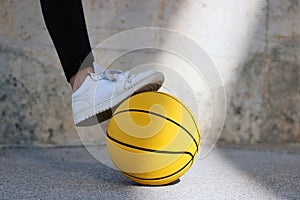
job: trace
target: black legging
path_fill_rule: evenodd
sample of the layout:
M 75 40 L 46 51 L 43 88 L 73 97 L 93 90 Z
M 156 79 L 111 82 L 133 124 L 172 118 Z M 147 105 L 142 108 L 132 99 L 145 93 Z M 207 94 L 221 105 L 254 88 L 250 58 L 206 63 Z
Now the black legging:
M 42 11 L 47 28 L 52 39 L 57 52 L 66 77 L 69 82 L 71 77 L 79 70 L 80 66 L 86 67 L 91 66 L 94 59 L 91 53 L 88 60 L 84 63 L 83 62 L 87 55 L 91 52 L 91 48 L 86 27 L 83 9 L 81 0 L 40 0 L 41 4 Z

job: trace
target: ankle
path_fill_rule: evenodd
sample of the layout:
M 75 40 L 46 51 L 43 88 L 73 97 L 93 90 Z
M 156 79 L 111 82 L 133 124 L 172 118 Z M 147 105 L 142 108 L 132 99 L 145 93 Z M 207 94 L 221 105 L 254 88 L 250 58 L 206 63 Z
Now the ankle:
M 75 74 L 70 78 L 70 82 L 72 89 L 73 93 L 74 92 L 81 86 L 88 74 L 88 72 L 90 72 L 94 73 L 94 68 L 92 67 L 87 67 L 83 69 L 81 69 Z

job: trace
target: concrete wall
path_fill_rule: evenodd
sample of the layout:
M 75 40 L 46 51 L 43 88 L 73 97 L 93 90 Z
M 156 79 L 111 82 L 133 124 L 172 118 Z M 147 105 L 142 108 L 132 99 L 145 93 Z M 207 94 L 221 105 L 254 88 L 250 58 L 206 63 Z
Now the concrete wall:
M 300 39 L 299 35 L 300 31 L 300 16 L 299 7 L 300 1 L 268 1 L 264 13 L 264 22 L 263 49 L 259 50 L 251 49 L 245 62 L 236 69 L 235 75 L 236 79 L 227 85 L 229 95 L 228 112 L 225 129 L 221 139 L 228 142 L 249 142 L 253 143 L 258 142 L 265 142 L 276 143 L 287 142 L 291 143 L 300 141 L 300 98 L 299 94 L 300 88 L 300 50 Z
M 190 37 L 203 47 L 219 69 L 225 82 L 228 99 L 226 124 L 219 141 L 235 143 L 276 142 L 300 142 L 299 73 L 299 34 L 300 30 L 299 17 L 300 0 L 250 0 L 229 0 L 225 1 L 213 0 L 178 0 L 170 1 L 166 0 L 140 1 L 128 0 L 124 1 L 112 0 L 107 1 L 97 0 L 84 1 L 85 13 L 92 47 L 112 35 L 131 28 L 150 26 L 157 26 L 176 30 Z M 71 91 L 63 75 L 56 53 L 44 24 L 39 5 L 39 1 L 33 0 L 22 1 L 12 0 L 0 0 L 0 61 L 0 144 L 14 143 L 21 144 L 48 143 L 55 144 L 78 144 L 79 140 L 73 123 L 70 102 Z M 201 125 L 205 128 L 207 120 L 203 120 Z M 118 49 L 109 49 L 106 51 L 118 51 Z

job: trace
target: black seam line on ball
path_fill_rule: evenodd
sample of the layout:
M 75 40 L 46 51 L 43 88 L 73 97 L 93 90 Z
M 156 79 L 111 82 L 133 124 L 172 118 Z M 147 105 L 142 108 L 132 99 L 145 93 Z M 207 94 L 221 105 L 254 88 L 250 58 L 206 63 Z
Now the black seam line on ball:
M 143 151 L 159 153 L 168 154 L 186 154 L 191 156 L 193 160 L 193 154 L 189 152 L 185 151 L 169 151 L 157 150 L 145 148 L 141 147 L 128 144 L 120 141 L 112 137 L 107 133 L 109 132 L 106 132 L 107 137 L 113 141 L 121 145 L 123 145 L 127 147 L 137 149 Z
M 193 116 L 189 110 L 189 109 L 186 105 L 182 104 L 179 100 L 172 96 L 168 94 L 161 92 L 157 92 L 155 93 L 159 93 L 159 94 L 167 96 L 173 99 L 182 105 L 191 116 Z M 200 143 L 200 135 L 197 124 L 195 121 L 193 117 L 192 118 L 192 119 L 196 128 L 199 139 L 199 145 Z
M 193 116 L 191 113 L 189 110 L 189 108 L 177 99 L 174 97 L 168 94 L 161 92 L 156 91 L 156 93 L 167 96 L 171 98 L 181 104 L 186 110 L 190 115 Z M 194 119 L 193 117 L 192 118 L 192 119 L 196 128 L 199 139 L 199 145 L 200 143 L 200 135 L 197 124 Z M 151 92 L 150 90 L 149 92 Z M 141 92 L 140 94 L 142 94 Z
M 197 152 L 198 150 L 198 145 L 196 140 L 190 132 L 185 128 L 181 125 L 175 121 L 169 118 L 157 113 L 145 110 L 135 109 L 130 109 L 126 110 L 122 110 L 114 114 L 114 116 L 115 116 L 121 113 L 128 112 L 138 112 L 150 114 L 163 118 L 175 124 L 185 131 L 192 139 L 194 142 L 194 143 L 196 146 Z
M 186 168 L 194 159 L 195 158 L 191 158 L 182 168 L 173 173 L 166 176 L 154 178 L 143 178 L 137 177 L 123 171 L 121 172 L 133 178 L 141 180 L 159 180 L 163 179 L 168 178 L 180 172 Z
M 196 160 L 194 159 L 196 155 L 198 152 L 196 150 L 194 154 L 193 153 L 193 158 L 191 166 L 194 162 Z
M 163 95 L 164 95 L 168 96 L 176 101 L 182 105 L 190 115 L 193 116 L 192 113 L 190 112 L 188 107 L 180 102 L 180 101 L 172 96 L 165 93 L 159 92 L 157 93 L 159 93 Z M 200 143 L 200 135 L 197 124 L 194 119 L 192 116 L 192 118 L 192 119 L 196 128 L 199 139 L 199 145 Z

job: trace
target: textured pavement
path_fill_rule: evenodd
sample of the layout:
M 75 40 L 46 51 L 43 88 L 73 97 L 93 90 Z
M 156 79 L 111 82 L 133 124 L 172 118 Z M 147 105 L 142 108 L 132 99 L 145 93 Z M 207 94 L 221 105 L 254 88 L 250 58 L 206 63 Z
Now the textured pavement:
M 300 152 L 289 153 L 269 151 L 246 150 L 224 147 L 215 148 L 205 159 L 198 159 L 187 173 L 180 178 L 180 182 L 172 185 L 155 187 L 141 186 L 133 183 L 125 178 L 117 171 L 102 164 L 89 154 L 85 148 L 81 147 L 71 148 L 28 148 L 0 149 L 0 199 L 123 199 L 141 199 L 145 200 L 174 199 L 268 199 L 300 199 Z

